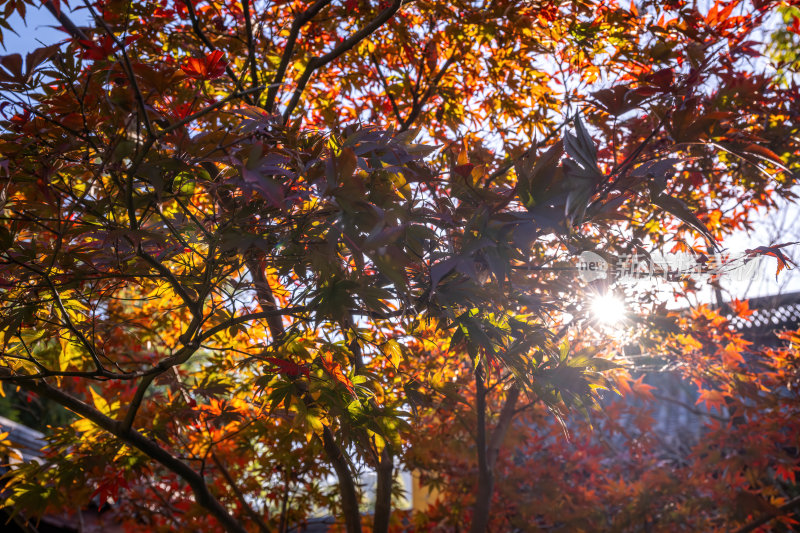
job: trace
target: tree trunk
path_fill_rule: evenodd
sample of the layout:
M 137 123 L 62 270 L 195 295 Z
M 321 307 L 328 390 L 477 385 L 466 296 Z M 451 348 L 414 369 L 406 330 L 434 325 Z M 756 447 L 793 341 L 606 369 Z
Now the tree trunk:
M 483 370 L 483 364 L 479 363 L 475 369 L 476 399 L 477 431 L 476 440 L 478 460 L 478 483 L 470 533 L 485 533 L 488 527 L 491 502 L 493 491 L 494 479 L 487 455 L 486 422 L 486 393 Z
M 347 533 L 361 533 L 361 520 L 355 483 L 347 461 L 335 440 L 332 432 L 328 426 L 324 426 L 322 439 L 323 448 L 337 475 Z M 265 311 L 277 309 L 275 298 L 263 269 L 256 258 L 250 256 L 246 263 L 252 277 L 260 307 Z M 267 321 L 273 343 L 279 342 L 285 334 L 281 317 L 272 317 Z M 305 392 L 301 398 L 307 406 L 313 404 L 313 399 Z
M 336 472 L 339 483 L 339 490 L 342 502 L 342 510 L 345 520 L 347 533 L 361 533 L 361 527 L 360 512 L 358 506 L 358 500 L 354 480 L 348 464 L 334 439 L 333 434 L 327 426 L 323 430 L 323 446 Z
M 476 442 L 478 450 L 478 485 L 476 493 L 476 499 L 473 509 L 473 520 L 470 528 L 471 533 L 486 533 L 489 524 L 495 477 L 495 468 L 502 443 L 512 422 L 520 392 L 519 387 L 515 384 L 509 388 L 506 399 L 499 416 L 498 423 L 487 443 L 486 418 L 486 392 L 482 364 L 476 368 L 476 385 L 477 435 Z
M 281 505 L 281 509 L 279 525 L 279 533 L 285 533 L 288 529 L 288 504 L 290 496 L 290 481 L 288 471 L 284 475 L 285 481 L 284 493 L 283 495 Z
M 388 531 L 391 512 L 391 502 L 394 473 L 393 462 L 393 455 L 388 444 L 382 451 L 379 463 L 376 470 L 377 474 L 376 500 L 374 511 L 373 533 L 387 533 Z

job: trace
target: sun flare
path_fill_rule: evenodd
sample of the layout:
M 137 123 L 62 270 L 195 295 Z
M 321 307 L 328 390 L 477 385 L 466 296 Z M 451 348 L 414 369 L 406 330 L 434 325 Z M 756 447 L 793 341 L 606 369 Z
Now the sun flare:
M 626 318 L 626 307 L 623 300 L 611 293 L 607 293 L 595 297 L 590 306 L 591 312 L 595 320 L 603 324 L 608 325 L 618 324 Z

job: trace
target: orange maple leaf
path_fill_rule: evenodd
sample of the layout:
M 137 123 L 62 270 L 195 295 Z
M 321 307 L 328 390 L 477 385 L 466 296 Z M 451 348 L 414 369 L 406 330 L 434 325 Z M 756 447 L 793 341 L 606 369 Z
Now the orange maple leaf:
M 744 318 L 750 316 L 754 311 L 750 309 L 748 300 L 741 300 L 735 299 L 729 304 L 732 311 L 736 316 Z
M 714 390 L 702 390 L 697 400 L 696 404 L 704 403 L 710 409 L 715 409 L 721 413 L 723 408 L 725 405 L 725 394 L 720 391 Z
M 333 356 L 329 353 L 325 353 L 321 357 L 322 364 L 327 373 L 337 381 L 345 386 L 351 394 L 356 395 L 351 381 L 343 372 L 340 364 L 333 360 Z
M 720 352 L 722 360 L 726 366 L 737 366 L 740 364 L 745 365 L 745 360 L 740 351 L 733 343 L 728 343 Z
M 637 379 L 633 383 L 633 387 L 634 393 L 643 398 L 650 400 L 655 400 L 652 392 L 657 387 L 643 383 L 644 374 Z
M 780 250 L 780 249 L 791 245 L 798 244 L 798 242 L 791 242 L 782 244 L 770 246 L 760 246 L 754 249 L 746 249 L 745 254 L 751 258 L 760 255 L 765 255 L 775 257 L 778 261 L 776 273 L 776 279 L 783 268 L 791 269 L 791 266 L 795 266 L 795 263 Z

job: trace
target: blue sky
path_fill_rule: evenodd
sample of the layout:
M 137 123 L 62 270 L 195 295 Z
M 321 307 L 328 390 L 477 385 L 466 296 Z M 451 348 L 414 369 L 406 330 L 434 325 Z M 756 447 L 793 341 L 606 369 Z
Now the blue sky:
M 15 13 L 8 20 L 9 25 L 17 31 L 18 35 L 3 29 L 5 51 L 0 51 L 2 55 L 17 53 L 24 55 L 32 50 L 42 46 L 54 44 L 66 38 L 67 34 L 57 29 L 59 23 L 52 14 L 43 7 L 38 9 L 28 6 L 25 22 Z M 84 9 L 69 15 L 75 24 L 79 26 L 86 24 L 87 17 Z M 69 10 L 62 2 L 64 9 Z

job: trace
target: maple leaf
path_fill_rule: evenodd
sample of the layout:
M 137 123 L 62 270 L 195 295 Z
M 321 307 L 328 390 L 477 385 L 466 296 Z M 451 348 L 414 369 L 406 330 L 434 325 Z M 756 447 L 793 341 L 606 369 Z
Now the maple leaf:
M 99 482 L 91 496 L 92 500 L 97 497 L 101 507 L 111 500 L 112 502 L 117 500 L 120 489 L 126 489 L 130 487 L 128 480 L 123 477 L 123 472 L 116 472 L 110 477 Z
M 113 38 L 111 36 L 105 35 L 99 42 L 84 40 L 79 40 L 79 42 L 85 49 L 82 54 L 82 58 L 93 60 L 104 60 L 113 54 L 113 50 L 115 45 Z
M 343 372 L 340 364 L 333 360 L 333 356 L 329 353 L 325 353 L 321 357 L 322 364 L 328 374 L 337 381 L 345 386 L 351 394 L 355 395 L 355 393 L 352 382 Z
M 173 116 L 179 120 L 181 120 L 192 114 L 193 107 L 193 103 L 189 102 L 180 104 L 170 107 L 170 111 Z
M 655 400 L 652 391 L 655 390 L 655 387 L 651 385 L 643 383 L 644 374 L 637 379 L 632 382 L 632 389 L 636 395 L 651 401 Z
M 745 360 L 740 351 L 733 343 L 728 343 L 720 352 L 722 360 L 727 366 L 738 366 L 739 364 L 743 365 L 745 364 Z
M 787 30 L 796 34 L 800 35 L 800 17 L 796 16 L 794 16 L 792 20 L 791 24 L 787 25 Z
M 290 377 L 295 378 L 301 375 L 308 377 L 310 373 L 310 371 L 307 365 L 300 365 L 287 360 L 275 357 L 265 357 L 266 360 L 279 368 L 279 372 Z
M 473 169 L 475 165 L 469 163 L 465 163 L 467 164 L 463 164 L 455 166 L 453 170 L 459 175 L 463 177 L 469 176 Z
M 710 409 L 715 409 L 721 413 L 726 404 L 725 400 L 726 396 L 723 392 L 716 390 L 701 390 L 695 405 L 703 403 Z
M 793 465 L 779 464 L 775 468 L 776 474 L 778 477 L 783 479 L 785 481 L 793 483 L 791 484 L 796 484 L 796 475 L 797 469 Z
M 204 80 L 209 80 L 217 78 L 224 74 L 228 64 L 224 59 L 224 53 L 218 49 L 209 53 L 203 58 L 189 58 L 185 64 L 180 69 L 189 77 L 193 79 Z
M 632 395 L 636 395 L 649 400 L 655 400 L 652 392 L 655 388 L 654 386 L 643 383 L 644 375 L 642 375 L 638 378 L 634 379 L 627 375 L 622 375 L 617 377 L 616 388 L 623 396 Z
M 791 242 L 782 244 L 770 246 L 760 246 L 754 249 L 746 249 L 745 253 L 748 258 L 752 258 L 761 255 L 765 255 L 775 257 L 778 261 L 776 273 L 776 279 L 781 271 L 785 268 L 788 270 L 796 264 L 779 249 L 792 245 L 798 244 L 798 242 Z
M 736 316 L 745 318 L 753 314 L 754 311 L 750 309 L 748 300 L 743 300 L 735 299 L 729 303 L 732 311 Z

